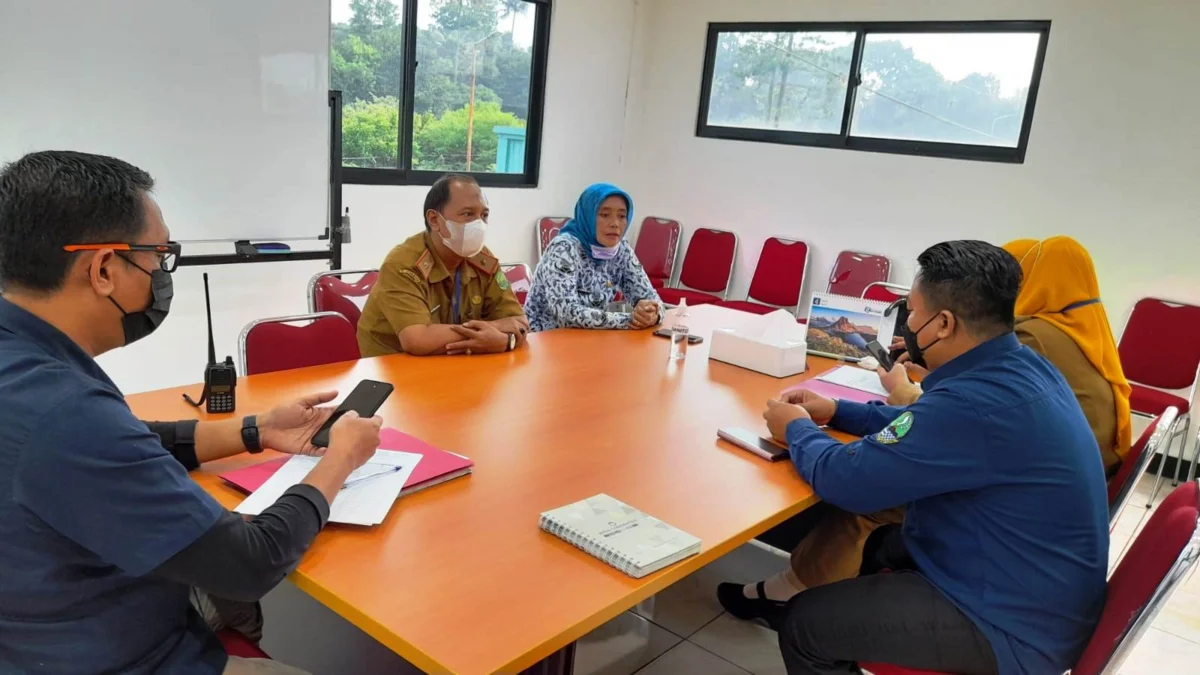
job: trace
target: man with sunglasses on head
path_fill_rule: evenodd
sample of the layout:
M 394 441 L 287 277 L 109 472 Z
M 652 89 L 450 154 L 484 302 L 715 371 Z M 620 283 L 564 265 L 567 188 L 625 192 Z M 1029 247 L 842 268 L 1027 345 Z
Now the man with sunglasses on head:
M 260 515 L 248 520 L 227 511 L 186 475 L 204 462 L 266 447 L 293 454 L 319 454 L 308 441 L 332 411 L 319 406 L 337 395 L 327 391 L 246 419 L 208 422 L 143 423 L 135 418 L 119 391 L 93 358 L 149 336 L 168 315 L 173 294 L 171 276 L 180 254 L 150 193 L 154 182 L 146 172 L 114 158 L 64 151 L 28 154 L 0 171 L 0 442 L 0 672 L 74 673 L 295 674 L 301 671 L 269 660 L 229 658 L 205 620 L 222 621 L 220 606 L 256 602 L 294 568 L 328 518 L 329 506 L 351 471 L 365 463 L 378 446 L 380 420 L 344 416 L 332 429 L 330 445 L 313 471 Z

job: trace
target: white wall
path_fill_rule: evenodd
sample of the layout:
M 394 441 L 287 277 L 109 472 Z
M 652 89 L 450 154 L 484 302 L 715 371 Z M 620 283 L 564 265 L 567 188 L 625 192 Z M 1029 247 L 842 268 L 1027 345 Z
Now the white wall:
M 922 2 L 809 0 L 646 0 L 635 82 L 626 165 L 640 213 L 677 217 L 688 230 L 703 226 L 734 229 L 741 240 L 732 298 L 744 297 L 763 239 L 775 235 L 808 240 L 813 248 L 807 290 L 823 290 L 836 252 L 848 248 L 888 254 L 894 261 L 892 280 L 908 283 L 917 253 L 935 241 L 976 237 L 998 243 L 1017 238 L 1067 234 L 1078 238 L 1094 255 L 1107 307 L 1117 330 L 1135 299 L 1149 294 L 1200 302 L 1199 227 L 1200 134 L 1195 133 L 1196 110 L 1200 110 L 1200 62 L 1194 54 L 1194 27 L 1200 23 L 1200 3 L 1057 0 L 927 0 Z M 997 164 L 696 138 L 695 128 L 707 23 L 711 21 L 1050 19 L 1053 23 L 1025 164 Z

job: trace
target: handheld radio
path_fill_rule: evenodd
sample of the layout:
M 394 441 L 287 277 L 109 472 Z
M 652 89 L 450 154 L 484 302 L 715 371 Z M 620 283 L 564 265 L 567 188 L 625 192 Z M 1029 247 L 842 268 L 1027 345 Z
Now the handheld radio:
M 191 406 L 198 407 L 207 402 L 206 411 L 210 413 L 229 413 L 234 411 L 236 406 L 236 395 L 237 373 L 232 357 L 227 356 L 223 363 L 216 362 L 208 279 L 208 274 L 204 273 L 203 278 L 204 282 L 208 336 L 208 360 L 204 375 L 204 388 L 199 400 L 194 400 L 186 394 L 182 396 Z

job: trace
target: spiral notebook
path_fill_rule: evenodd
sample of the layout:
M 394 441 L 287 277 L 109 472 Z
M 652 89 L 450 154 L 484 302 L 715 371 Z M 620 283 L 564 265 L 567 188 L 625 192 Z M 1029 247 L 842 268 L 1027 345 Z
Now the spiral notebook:
M 699 552 L 701 547 L 701 540 L 604 494 L 599 495 L 541 514 L 539 527 L 634 578 L 641 578 Z

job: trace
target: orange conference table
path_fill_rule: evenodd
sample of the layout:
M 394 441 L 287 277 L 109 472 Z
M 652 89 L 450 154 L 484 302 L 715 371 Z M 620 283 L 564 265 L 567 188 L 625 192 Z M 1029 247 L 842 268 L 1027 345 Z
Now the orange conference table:
M 708 343 L 692 346 L 684 363 L 668 363 L 669 342 L 649 332 L 556 331 L 533 335 L 527 348 L 509 354 L 471 357 L 417 358 L 401 355 L 244 378 L 238 385 L 238 414 L 250 414 L 313 391 L 336 387 L 345 393 L 364 377 L 394 383 L 395 390 L 381 411 L 386 424 L 475 460 L 475 474 L 398 500 L 383 525 L 369 529 L 331 525 L 321 534 L 290 579 L 301 589 L 423 671 L 470 674 L 571 668 L 575 640 L 818 500 L 788 462 L 769 463 L 717 440 L 717 427 L 738 426 L 766 432 L 761 417 L 767 398 L 838 363 L 810 356 L 807 374 L 781 380 L 708 359 Z M 539 529 L 539 513 L 604 492 L 701 538 L 702 553 L 640 580 L 628 577 Z M 204 465 L 193 477 L 227 508 L 245 498 L 218 478 L 217 473 L 269 459 L 270 451 L 261 456 L 240 455 Z M 131 396 L 128 402 L 142 419 L 182 419 L 196 415 L 174 389 Z M 738 325 L 749 315 L 703 305 L 691 309 L 691 332 L 709 337 L 714 327 Z

